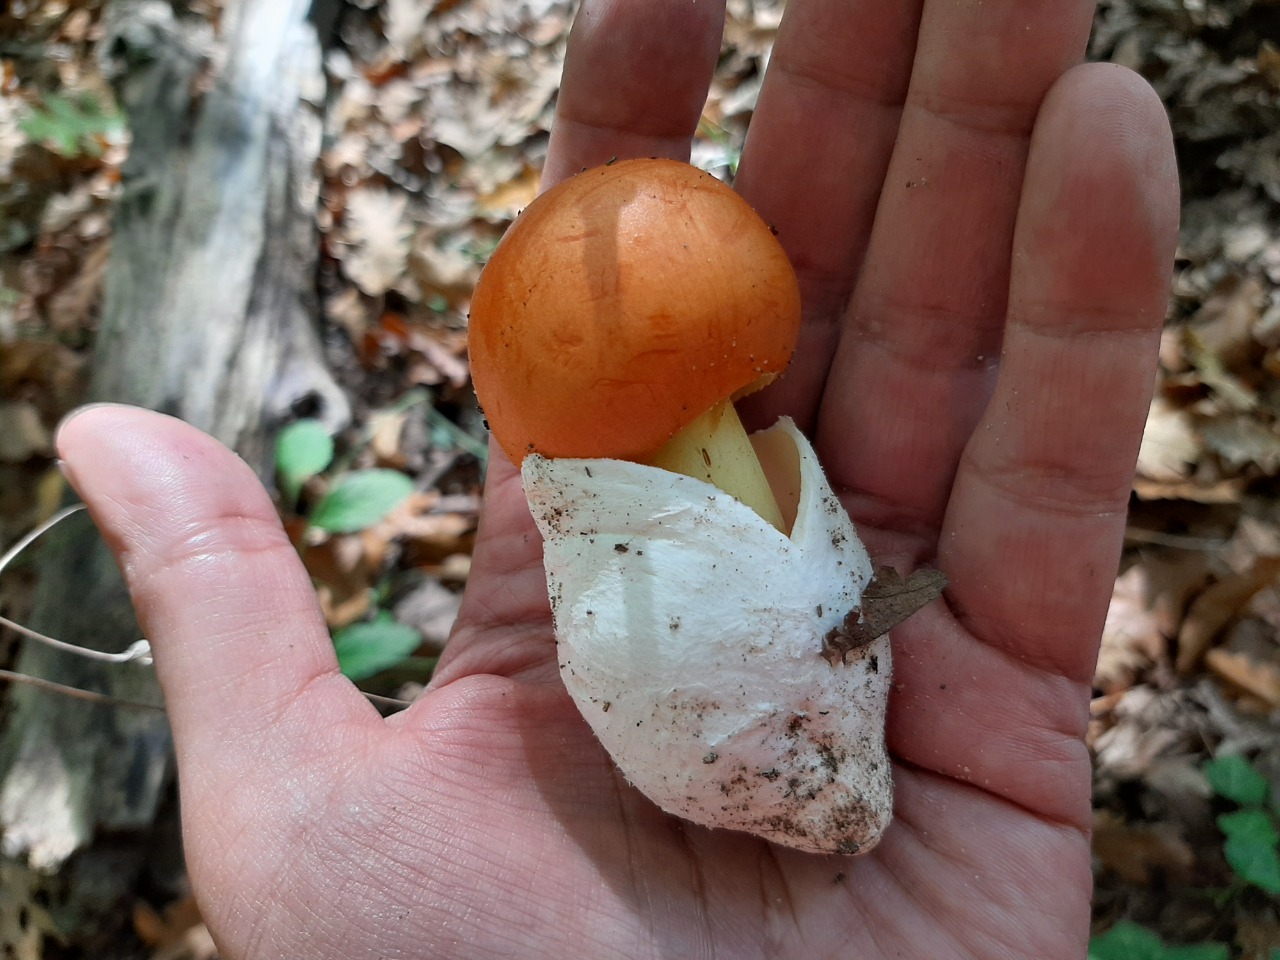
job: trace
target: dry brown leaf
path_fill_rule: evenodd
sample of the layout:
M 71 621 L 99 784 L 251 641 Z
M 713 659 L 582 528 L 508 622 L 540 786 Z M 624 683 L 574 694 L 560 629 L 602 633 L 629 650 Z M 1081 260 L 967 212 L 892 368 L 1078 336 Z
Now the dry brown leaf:
M 348 249 L 343 260 L 344 271 L 366 294 L 377 296 L 388 292 L 405 273 L 414 229 L 407 219 L 408 197 L 403 193 L 375 187 L 361 187 L 348 193 L 343 230 Z
M 404 469 L 405 459 L 400 448 L 401 440 L 408 412 L 399 410 L 387 410 L 370 413 L 368 425 L 370 450 L 374 457 L 378 466 L 396 469 Z
M 410 346 L 421 355 L 430 370 L 417 374 L 414 381 L 431 386 L 445 381 L 456 390 L 466 386 L 470 379 L 470 369 L 463 356 L 465 352 L 465 345 L 443 343 L 440 333 L 415 327 L 409 341 Z
M 381 13 L 390 56 L 396 60 L 408 60 L 421 49 L 426 21 L 434 6 L 434 0 L 382 0 Z
M 525 165 L 517 176 L 509 180 L 483 195 L 477 201 L 477 210 L 482 214 L 492 219 L 513 220 L 537 195 L 540 182 L 540 172 L 529 165 Z
M 480 272 L 480 266 L 475 257 L 467 248 L 476 235 L 474 230 L 461 233 L 443 233 L 439 231 L 425 229 L 420 231 L 413 243 L 411 267 L 415 281 L 424 289 L 436 290 L 446 293 L 457 290 L 468 296 Z
M 1241 951 L 1240 955 L 1248 960 L 1264 960 L 1275 957 L 1277 949 L 1280 945 L 1280 917 L 1273 911 L 1255 913 L 1242 911 L 1237 922 L 1235 941 Z M 1280 88 L 1280 76 L 1276 85 Z
M 26 115 L 28 108 L 20 97 L 0 96 L 0 182 L 7 183 L 13 182 L 14 162 L 20 150 L 28 144 L 28 138 L 19 125 Z
M 377 524 L 357 534 L 362 546 L 364 562 L 372 569 L 380 569 L 393 545 L 397 543 L 402 551 L 402 563 L 411 566 L 429 565 L 441 562 L 443 558 L 456 553 L 469 553 L 477 515 L 438 510 L 442 499 L 436 491 L 412 493 Z
M 1206 447 L 1221 457 L 1227 467 L 1237 470 L 1252 466 L 1268 475 L 1273 475 L 1280 471 L 1280 436 L 1273 426 L 1260 421 L 1255 415 L 1220 416 L 1201 424 L 1200 434 Z
M 1260 47 L 1256 59 L 1256 64 L 1260 74 L 1268 79 L 1275 88 L 1280 90 L 1280 48 L 1271 40 L 1264 40 Z
M 1246 484 L 1243 478 L 1235 477 L 1225 478 L 1206 484 L 1189 480 L 1180 482 L 1153 481 L 1138 476 L 1134 483 L 1134 492 L 1140 499 L 1149 501 L 1170 500 L 1182 500 L 1202 504 L 1232 504 L 1240 502 L 1245 492 Z
M 1202 456 L 1203 444 L 1187 411 L 1158 396 L 1151 403 L 1138 456 L 1137 471 L 1142 478 L 1161 483 L 1178 483 L 1187 479 L 1191 471 L 1191 466 Z
M 461 594 L 449 589 L 436 580 L 428 578 L 424 580 L 396 602 L 393 611 L 396 621 L 415 627 L 422 635 L 424 643 L 429 650 L 436 653 L 442 650 L 452 630 L 461 602 Z
M 1204 302 L 1186 331 L 1194 331 L 1195 346 L 1214 355 L 1223 366 L 1233 369 L 1250 366 L 1257 351 L 1253 332 L 1260 317 L 1265 292 L 1258 278 L 1234 276 Z M 1226 234 L 1227 256 L 1231 257 L 1230 240 L 1234 235 L 1237 245 L 1242 237 L 1253 236 L 1256 243 L 1251 243 L 1246 258 L 1265 246 L 1267 233 L 1260 224 L 1246 226 L 1252 229 Z
M 1229 260 L 1241 266 L 1266 250 L 1272 236 L 1262 223 L 1243 223 L 1224 230 L 1222 243 L 1223 255 Z M 1249 277 L 1246 281 L 1246 285 L 1257 284 L 1256 278 Z M 1260 294 L 1266 292 L 1259 287 Z
M 1142 559 L 1141 564 L 1147 571 L 1149 596 L 1158 629 L 1165 638 L 1176 636 L 1190 602 L 1211 582 L 1214 566 L 1211 554 L 1203 550 L 1186 551 L 1163 551 Z M 1158 653 L 1167 657 L 1169 647 L 1165 643 Z
M 1244 652 L 1234 652 L 1219 648 L 1207 651 L 1204 662 L 1207 668 L 1218 677 L 1266 703 L 1270 709 L 1280 708 L 1280 664 L 1259 659 Z
M 526 56 L 512 56 L 512 51 L 485 51 L 477 54 L 471 63 L 459 62 L 457 71 L 445 76 L 425 90 L 429 113 L 432 119 L 429 134 L 436 142 L 448 145 L 469 161 L 476 161 L 499 146 L 514 146 L 533 134 L 549 126 L 550 111 L 559 86 L 560 54 L 550 55 L 529 49 Z
M 200 914 L 199 909 L 193 896 L 189 895 L 167 906 L 162 914 L 141 900 L 135 904 L 132 918 L 135 931 L 142 942 L 151 949 L 151 960 L 216 960 L 217 950 Z
M 315 585 L 317 600 L 328 627 L 333 631 L 354 623 L 364 618 L 373 606 L 373 593 L 366 583 L 355 584 L 354 592 L 338 593 L 333 585 L 318 581 Z
M 1144 668 L 1167 655 L 1167 640 L 1160 628 L 1149 571 L 1144 565 L 1136 565 L 1117 578 L 1104 625 L 1093 685 L 1106 693 L 1113 693 L 1131 686 Z
M 1149 772 L 1154 762 L 1182 740 L 1182 734 L 1170 724 L 1163 722 L 1159 693 L 1149 687 L 1140 685 L 1124 691 L 1112 705 L 1108 726 L 1096 735 L 1093 742 L 1096 770 L 1121 779 L 1141 778 Z
M 1237 172 L 1245 182 L 1260 188 L 1273 201 L 1280 203 L 1280 136 L 1274 134 L 1268 137 L 1244 141 L 1234 148 L 1223 151 L 1219 161 L 1222 168 Z
M 321 609 L 330 628 L 339 628 L 357 620 L 368 611 L 371 600 L 371 585 L 376 567 L 364 553 L 363 543 L 358 535 L 334 535 L 309 545 L 302 553 L 303 562 L 316 587 Z
M 1193 672 L 1224 628 L 1241 614 L 1250 600 L 1261 590 L 1272 584 L 1280 574 L 1280 556 L 1260 556 L 1251 569 L 1243 573 L 1228 575 L 1205 589 L 1191 604 L 1177 637 L 1178 651 L 1175 665 L 1179 674 L 1188 675 Z
M 373 321 L 373 314 L 367 301 L 355 287 L 348 287 L 327 298 L 324 303 L 324 311 L 326 319 L 345 332 L 352 343 L 360 343 Z
M 397 79 L 389 82 L 379 90 L 378 112 L 386 124 L 391 142 L 401 144 L 417 138 L 424 128 L 425 118 L 420 108 L 422 96 L 421 91 L 408 79 Z
M 1092 846 L 1093 854 L 1102 868 L 1116 874 L 1123 882 L 1136 886 L 1146 886 L 1152 881 L 1158 871 L 1174 882 L 1186 879 L 1196 861 L 1195 852 L 1173 823 L 1131 824 L 1106 811 L 1097 811 L 1094 816 Z
M 467 554 L 453 554 L 446 557 L 433 569 L 427 568 L 430 573 L 435 576 L 444 584 L 455 586 L 465 586 L 470 574 L 471 564 L 471 556 Z
M 946 576 L 937 570 L 925 568 L 914 570 L 905 580 L 893 567 L 883 566 L 877 568 L 862 594 L 860 606 L 847 614 L 843 622 L 825 635 L 821 655 L 834 666 L 845 662 L 848 654 L 873 642 L 941 596 L 948 582 Z
M 0 401 L 0 462 L 21 463 L 35 456 L 48 456 L 52 454 L 52 437 L 42 422 L 40 414 L 33 403 L 25 401 Z
M 1274 517 L 1250 515 L 1246 514 L 1240 518 L 1224 556 L 1233 569 L 1243 569 L 1255 562 L 1259 555 L 1271 555 L 1280 556 L 1280 523 Z
M 50 327 L 54 330 L 65 333 L 84 330 L 90 328 L 94 319 L 94 313 L 100 301 L 110 254 L 110 243 L 101 241 L 88 249 L 76 274 L 49 298 L 45 311 Z
M 1188 329 L 1186 333 L 1187 355 L 1193 366 L 1199 379 L 1211 392 L 1215 405 L 1224 410 L 1251 413 L 1257 409 L 1259 401 L 1258 391 L 1243 377 L 1227 366 L 1223 358 L 1201 342 L 1197 331 Z
M 432 566 L 442 563 L 448 558 L 457 554 L 467 554 L 471 552 L 476 522 L 474 516 L 451 513 L 441 513 L 436 515 L 420 517 L 407 532 L 404 544 L 406 562 L 419 566 Z
M 28 398 L 41 409 L 47 419 L 50 415 L 59 416 L 77 402 L 83 390 L 85 357 L 52 340 L 19 339 L 0 346 L 0 396 Z

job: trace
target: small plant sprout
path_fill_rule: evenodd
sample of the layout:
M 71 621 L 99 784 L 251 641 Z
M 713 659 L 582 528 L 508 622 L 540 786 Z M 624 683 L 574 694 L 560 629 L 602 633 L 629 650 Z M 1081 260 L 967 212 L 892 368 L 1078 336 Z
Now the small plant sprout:
M 1230 948 L 1223 944 L 1207 943 L 1176 946 L 1168 946 L 1151 930 L 1129 921 L 1120 921 L 1104 934 L 1091 940 L 1087 960 L 1230 960 Z
M 1266 778 L 1243 756 L 1232 754 L 1215 758 L 1207 762 L 1202 769 L 1215 793 L 1237 805 L 1238 809 L 1219 815 L 1216 822 L 1224 837 L 1223 855 L 1239 880 L 1274 896 L 1280 895 L 1280 837 L 1273 806 L 1269 806 L 1270 786 Z
M 496 441 L 522 470 L 525 493 L 540 531 L 562 679 L 581 712 L 626 778 L 663 809 L 703 825 L 743 830 L 806 851 L 853 854 L 874 846 L 892 816 L 892 785 L 883 729 L 892 662 L 886 630 L 904 616 L 872 612 L 873 566 L 806 438 L 787 420 L 749 438 L 732 401 L 776 378 L 788 365 L 801 322 L 796 275 L 769 226 L 730 188 L 685 163 L 635 159 L 588 170 L 544 193 L 512 224 L 482 275 L 472 303 L 470 334 L 473 379 Z
M 307 535 L 356 534 L 379 523 L 413 493 L 413 480 L 399 471 L 387 469 L 343 470 L 335 467 L 335 444 L 327 429 L 318 420 L 301 419 L 282 429 L 275 445 L 275 465 L 282 495 L 289 509 L 297 509 L 304 485 L 333 468 L 324 492 L 307 516 Z M 404 663 L 422 643 L 422 634 L 413 627 L 397 622 L 391 614 L 374 606 L 372 618 L 342 627 L 332 635 L 341 670 L 350 680 L 362 681 L 381 671 Z M 305 551 L 308 544 L 305 536 L 298 549 Z
M 99 102 L 94 96 L 86 95 L 75 98 L 55 94 L 45 97 L 43 103 L 34 107 L 28 115 L 18 122 L 23 133 L 34 141 L 44 144 L 54 153 L 64 158 L 73 160 L 84 156 L 99 157 L 104 151 L 104 143 L 121 138 L 125 128 L 124 119 L 112 105 Z
M 276 469 L 282 493 L 290 509 L 296 506 L 304 484 L 329 467 L 333 460 L 335 451 L 334 440 L 323 424 L 313 419 L 302 419 L 289 424 L 280 433 L 276 441 L 275 454 Z
M 325 493 L 311 511 L 309 522 L 312 528 L 330 533 L 354 533 L 376 524 L 413 492 L 413 481 L 405 474 L 390 469 L 364 469 L 339 472 L 332 478 Z M 314 420 L 305 419 L 294 422 L 281 431 L 276 443 L 275 460 L 282 494 L 291 508 L 296 506 L 304 484 L 328 469 L 334 462 L 334 441 L 322 424 Z

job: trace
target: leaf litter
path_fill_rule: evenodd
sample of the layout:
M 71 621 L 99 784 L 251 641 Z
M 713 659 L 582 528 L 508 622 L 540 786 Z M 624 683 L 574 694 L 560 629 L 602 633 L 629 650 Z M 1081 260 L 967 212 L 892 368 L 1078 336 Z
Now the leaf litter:
M 1095 763 L 1095 916 L 1099 933 L 1121 922 L 1136 922 L 1169 944 L 1230 944 L 1239 956 L 1269 959 L 1279 943 L 1276 902 L 1254 886 L 1242 887 L 1226 856 L 1217 818 L 1226 809 L 1205 780 L 1203 764 L 1212 757 L 1246 757 L 1277 786 L 1277 721 L 1280 717 L 1280 621 L 1277 483 L 1280 467 L 1280 164 L 1276 163 L 1280 112 L 1276 41 L 1280 28 L 1274 5 L 1242 0 L 1104 0 L 1099 9 L 1091 53 L 1125 64 L 1150 79 L 1169 109 L 1178 148 L 1184 200 L 1179 250 L 1156 387 L 1139 461 L 1125 557 L 1107 620 L 1095 686 L 1090 738 Z

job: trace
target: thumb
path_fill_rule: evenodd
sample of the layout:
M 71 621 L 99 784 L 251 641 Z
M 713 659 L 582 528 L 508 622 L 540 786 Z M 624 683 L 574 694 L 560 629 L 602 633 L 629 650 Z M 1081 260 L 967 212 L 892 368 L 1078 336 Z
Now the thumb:
M 378 716 L 340 672 L 309 578 L 281 525 L 272 502 L 249 466 L 220 443 L 180 420 L 141 409 L 98 404 L 76 412 L 58 429 L 57 446 L 68 480 L 86 504 L 124 573 L 139 619 L 153 647 L 156 667 L 171 719 L 179 761 L 215 777 L 242 771 L 247 756 L 260 756 L 267 738 L 273 755 L 288 754 L 314 731 L 317 718 L 323 715 L 325 724 Z

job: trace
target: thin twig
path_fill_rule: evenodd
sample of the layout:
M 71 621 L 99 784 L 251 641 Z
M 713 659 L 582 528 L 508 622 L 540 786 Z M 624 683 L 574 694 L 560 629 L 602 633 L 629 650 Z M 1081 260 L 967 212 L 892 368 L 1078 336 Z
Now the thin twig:
M 165 712 L 166 706 L 128 700 L 63 684 L 57 682 L 0 668 L 0 682 L 11 682 L 33 687 L 43 691 L 98 704 L 154 711 Z M 363 696 L 373 704 L 398 712 L 411 706 L 411 702 L 395 698 L 378 695 L 364 691 L 360 691 Z
M 127 700 L 96 692 L 90 691 L 44 679 L 6 670 L 0 668 L 0 680 L 31 686 L 44 691 L 99 704 L 145 710 L 164 712 L 165 706 Z
M 143 640 L 136 641 L 123 651 L 116 653 L 101 651 L 60 640 L 38 632 L 6 617 L 0 615 L 0 625 L 8 628 L 24 636 L 38 641 L 52 648 L 88 659 L 117 664 L 136 662 L 148 666 L 153 662 L 148 641 Z
M 112 653 L 96 650 L 50 637 L 1 615 L 0 625 L 58 650 L 83 657 L 116 664 L 135 662 L 145 666 L 154 664 L 149 642 L 144 639 L 136 641 L 122 652 Z M 0 680 L 23 684 L 46 691 L 90 702 L 139 709 L 165 711 L 163 706 L 126 700 L 99 693 L 12 671 L 0 669 Z M 0 557 L 0 574 L 18 556 L 43 534 L 63 520 L 85 509 L 85 504 L 76 504 L 59 511 L 20 539 Z M 360 691 L 371 703 L 387 708 L 401 710 L 409 706 L 410 702 Z
M 360 691 L 366 699 L 375 705 L 389 708 L 397 712 L 405 709 L 411 706 L 411 702 L 396 698 L 388 697 L 371 693 L 364 691 Z
M 145 640 L 136 641 L 125 650 L 117 653 L 102 651 L 67 642 L 41 633 L 0 615 L 0 624 L 52 648 L 86 658 L 111 663 L 139 662 L 145 664 L 152 663 L 149 643 Z M 65 519 L 86 509 L 84 504 L 76 504 L 59 511 L 18 540 L 0 559 L 0 576 L 8 565 L 37 539 Z
M 1125 533 L 1125 539 L 1130 542 L 1141 543 L 1180 549 L 1209 552 L 1219 550 L 1226 546 L 1227 540 L 1220 538 L 1201 537 L 1168 533 L 1134 527 L 1127 527 Z
M 0 557 L 0 573 L 19 555 L 41 536 L 62 521 L 71 516 L 86 509 L 85 504 L 75 504 L 59 511 L 30 531 L 16 542 L 13 546 Z

